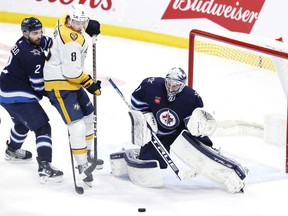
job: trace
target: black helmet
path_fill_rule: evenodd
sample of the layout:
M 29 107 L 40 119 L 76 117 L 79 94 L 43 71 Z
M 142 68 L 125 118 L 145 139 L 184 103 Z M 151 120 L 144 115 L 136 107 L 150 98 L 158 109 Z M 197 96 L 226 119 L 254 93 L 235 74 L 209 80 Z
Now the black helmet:
M 34 17 L 29 17 L 31 18 L 26 18 L 22 21 L 21 26 L 21 28 L 22 32 L 26 31 L 30 32 L 36 30 L 42 29 L 42 23 L 38 19 Z

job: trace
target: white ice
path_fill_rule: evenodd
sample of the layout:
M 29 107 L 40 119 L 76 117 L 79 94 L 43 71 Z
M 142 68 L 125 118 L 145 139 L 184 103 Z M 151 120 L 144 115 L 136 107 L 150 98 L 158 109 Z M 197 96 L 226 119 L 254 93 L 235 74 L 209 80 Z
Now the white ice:
M 105 79 L 111 76 L 127 99 L 143 78 L 150 76 L 164 76 L 173 66 L 179 66 L 187 71 L 188 50 L 180 49 L 100 35 L 97 40 L 97 77 L 103 81 L 101 97 L 97 97 L 97 113 L 98 117 L 97 130 L 98 157 L 105 160 L 104 169 L 94 172 L 93 188 L 85 187 L 85 192 L 82 196 L 75 192 L 73 182 L 67 130 L 55 108 L 51 106 L 47 99 L 43 99 L 42 103 L 51 120 L 53 144 L 53 165 L 64 171 L 64 183 L 40 185 L 37 170 L 35 141 L 33 132 L 29 134 L 22 148 L 29 149 L 33 154 L 33 160 L 28 162 L 9 162 L 4 160 L 5 145 L 12 122 L 4 109 L 0 107 L 1 122 L 0 129 L 0 189 L 0 216 L 55 216 L 66 215 L 70 216 L 91 215 L 124 215 L 128 216 L 141 215 L 164 216 L 173 215 L 222 216 L 269 216 L 273 215 L 282 216 L 287 215 L 286 210 L 288 187 L 288 177 L 285 171 L 285 147 L 268 144 L 259 136 L 211 136 L 216 147 L 221 147 L 223 154 L 232 158 L 249 168 L 250 171 L 243 194 L 231 194 L 225 191 L 222 186 L 200 176 L 181 182 L 170 169 L 163 170 L 164 186 L 160 188 L 143 188 L 133 184 L 128 178 L 115 178 L 110 172 L 109 155 L 124 148 L 135 148 L 130 142 L 130 121 L 125 104 Z M 20 26 L 1 23 L 0 28 L 1 33 L 0 44 L 0 67 L 4 67 L 11 47 L 21 35 Z M 91 47 L 86 64 L 87 72 L 92 73 L 92 63 Z M 268 96 L 256 91 L 264 88 L 256 87 L 251 94 L 254 98 Z M 200 84 L 199 89 L 207 102 L 214 99 L 202 89 Z M 274 107 L 283 106 L 282 94 L 278 100 L 273 101 Z M 261 110 L 264 106 L 259 100 L 257 108 L 254 104 L 253 109 Z M 278 80 L 276 74 L 271 72 L 268 79 Z M 139 213 L 137 208 L 146 208 L 146 213 Z M 250 110 L 247 114 L 253 119 L 255 112 Z M 227 86 L 220 79 L 218 87 Z M 48 35 L 52 33 L 52 29 L 45 29 Z M 261 86 L 256 77 L 253 83 Z M 250 82 L 253 77 L 247 75 L 246 79 Z M 230 95 L 226 88 L 223 94 Z M 245 79 L 244 73 L 240 79 Z M 282 101 L 279 106 L 276 101 Z

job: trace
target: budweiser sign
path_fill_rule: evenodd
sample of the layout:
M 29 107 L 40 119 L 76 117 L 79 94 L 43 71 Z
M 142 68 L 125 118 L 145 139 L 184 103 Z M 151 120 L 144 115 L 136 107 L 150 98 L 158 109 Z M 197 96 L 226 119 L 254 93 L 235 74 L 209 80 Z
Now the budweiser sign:
M 250 33 L 255 23 L 258 18 L 263 5 L 264 5 L 265 0 L 204 0 L 171 0 L 171 1 L 163 15 L 161 19 L 181 19 L 202 18 L 206 18 L 231 31 L 235 31 L 239 32 Z

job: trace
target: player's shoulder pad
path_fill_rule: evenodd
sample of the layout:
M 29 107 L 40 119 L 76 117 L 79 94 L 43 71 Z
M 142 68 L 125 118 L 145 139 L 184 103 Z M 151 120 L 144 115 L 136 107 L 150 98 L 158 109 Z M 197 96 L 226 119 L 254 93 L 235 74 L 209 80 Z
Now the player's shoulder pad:
M 66 14 L 59 19 L 59 24 L 58 22 L 59 32 L 60 36 L 64 44 L 71 42 L 76 42 L 80 44 L 82 46 L 84 44 L 85 40 L 84 36 L 80 33 L 74 31 L 70 28 L 65 25 Z
M 184 91 L 186 95 L 188 95 L 200 97 L 200 96 L 197 91 L 192 88 L 188 86 L 185 86 L 183 90 L 182 91 L 183 93 Z
M 18 40 L 11 50 L 12 54 L 15 56 L 17 56 L 22 59 L 25 59 L 26 62 L 31 59 L 36 59 L 33 57 L 41 56 L 41 51 L 33 46 L 25 40 L 24 36 Z
M 149 77 L 147 78 L 142 81 L 142 85 L 145 84 L 143 85 L 148 84 L 152 85 L 155 84 L 162 83 L 164 82 L 164 78 L 158 77 Z

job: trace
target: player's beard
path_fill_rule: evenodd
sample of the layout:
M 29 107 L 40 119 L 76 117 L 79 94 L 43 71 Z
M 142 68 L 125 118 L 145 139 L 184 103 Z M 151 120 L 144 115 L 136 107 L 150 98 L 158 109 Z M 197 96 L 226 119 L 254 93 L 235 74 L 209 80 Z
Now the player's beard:
M 33 45 L 39 46 L 41 41 L 41 38 L 40 38 L 33 40 L 29 37 L 28 38 L 28 42 Z

